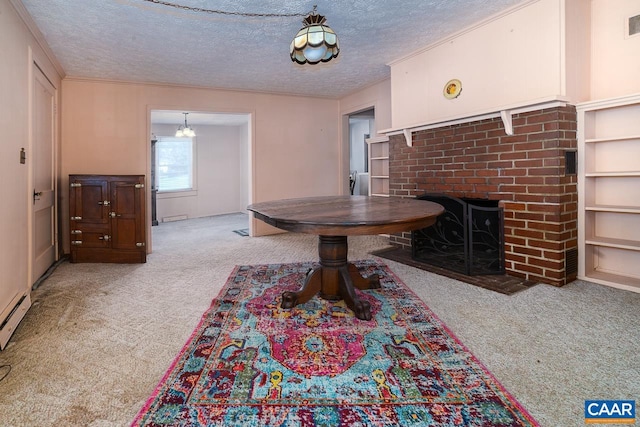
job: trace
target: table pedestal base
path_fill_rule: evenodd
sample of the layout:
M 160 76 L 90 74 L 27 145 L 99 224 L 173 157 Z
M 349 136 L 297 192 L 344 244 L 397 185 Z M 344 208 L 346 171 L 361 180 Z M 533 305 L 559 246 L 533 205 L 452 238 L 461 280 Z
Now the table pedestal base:
M 367 278 L 362 276 L 355 265 L 347 262 L 348 245 L 346 236 L 324 236 L 320 235 L 318 244 L 320 263 L 320 267 L 308 273 L 301 291 L 295 292 L 283 292 L 281 307 L 287 309 L 306 302 L 318 293 L 321 298 L 329 300 L 345 300 L 346 305 L 353 311 L 356 317 L 362 320 L 371 320 L 371 309 L 368 301 L 360 300 L 356 294 L 355 289 L 363 290 L 380 288 L 379 278 L 376 274 Z

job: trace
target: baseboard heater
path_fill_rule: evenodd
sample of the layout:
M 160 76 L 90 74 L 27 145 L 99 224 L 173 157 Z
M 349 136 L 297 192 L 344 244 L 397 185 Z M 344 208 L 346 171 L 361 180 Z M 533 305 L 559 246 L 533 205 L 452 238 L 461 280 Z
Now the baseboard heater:
M 14 307 L 9 313 L 7 317 L 0 323 L 0 350 L 3 350 L 20 322 L 23 318 L 28 310 L 31 306 L 31 301 L 30 294 L 28 293 L 22 296 Z
M 168 222 L 179 221 L 188 219 L 188 216 L 183 214 L 184 215 L 177 215 L 173 216 L 163 217 L 162 222 Z

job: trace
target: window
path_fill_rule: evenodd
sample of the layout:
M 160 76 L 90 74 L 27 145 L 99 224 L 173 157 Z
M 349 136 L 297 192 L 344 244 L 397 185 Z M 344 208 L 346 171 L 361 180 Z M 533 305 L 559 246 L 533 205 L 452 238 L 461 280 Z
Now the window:
M 195 144 L 191 138 L 159 137 L 156 146 L 156 165 L 157 187 L 159 192 L 182 191 L 190 190 L 194 189 L 194 150 Z
M 628 30 L 627 32 L 628 36 L 633 36 L 639 34 L 640 34 L 640 14 L 635 16 L 628 18 Z

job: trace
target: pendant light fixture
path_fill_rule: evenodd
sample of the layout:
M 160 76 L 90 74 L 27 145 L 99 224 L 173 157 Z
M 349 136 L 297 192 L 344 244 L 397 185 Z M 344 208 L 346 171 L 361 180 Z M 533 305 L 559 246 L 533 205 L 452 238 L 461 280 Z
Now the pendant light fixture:
M 316 6 L 314 6 L 313 11 L 302 20 L 304 26 L 296 35 L 290 45 L 290 54 L 291 60 L 300 64 L 316 64 L 319 62 L 327 62 L 333 58 L 337 57 L 339 53 L 338 38 L 334 31 L 327 25 L 325 25 L 326 18 L 316 13 Z
M 173 8 L 183 11 L 231 16 L 247 17 L 252 19 L 259 18 L 304 17 L 303 22 L 304 26 L 296 35 L 290 45 L 290 56 L 292 61 L 301 64 L 316 64 L 320 62 L 327 62 L 339 55 L 338 37 L 335 33 L 325 22 L 326 18 L 316 12 L 317 6 L 314 5 L 313 10 L 307 13 L 265 13 L 232 11 L 194 7 L 174 3 L 164 0 L 141 0 L 147 2 Z
M 196 136 L 195 132 L 187 123 L 187 115 L 190 113 L 183 113 L 185 116 L 184 122 L 184 126 L 180 125 L 177 130 L 175 136 L 178 137 L 194 137 Z

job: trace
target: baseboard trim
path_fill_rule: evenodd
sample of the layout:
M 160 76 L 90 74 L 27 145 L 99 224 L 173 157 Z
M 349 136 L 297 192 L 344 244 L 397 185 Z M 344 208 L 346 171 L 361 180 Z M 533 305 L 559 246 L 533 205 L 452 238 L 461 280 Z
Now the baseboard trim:
M 6 346 L 21 320 L 23 319 L 31 305 L 30 293 L 26 293 L 19 301 L 0 326 L 0 350 L 3 350 Z

